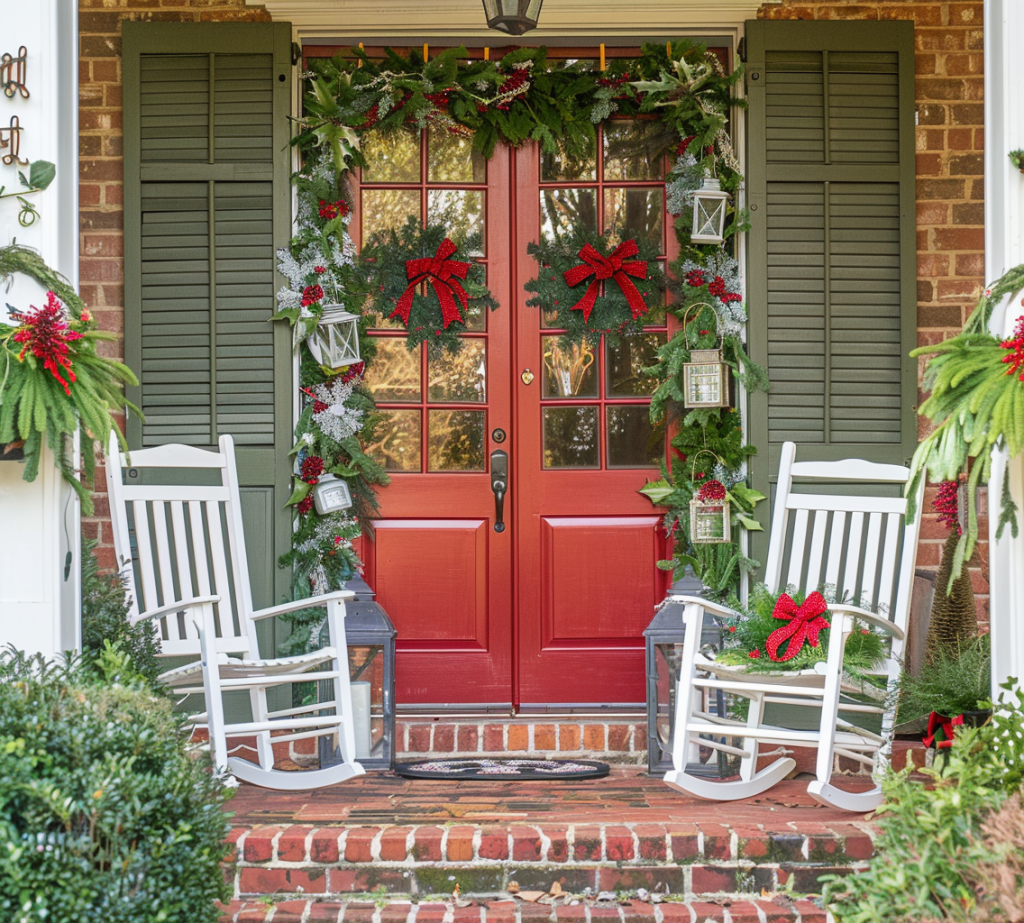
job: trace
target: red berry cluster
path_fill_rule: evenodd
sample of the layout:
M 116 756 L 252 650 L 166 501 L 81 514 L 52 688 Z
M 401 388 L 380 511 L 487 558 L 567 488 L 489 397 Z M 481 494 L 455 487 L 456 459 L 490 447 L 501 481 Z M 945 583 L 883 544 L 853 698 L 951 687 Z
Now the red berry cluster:
M 678 157 L 684 156 L 690 144 L 694 141 L 696 136 L 692 135 L 684 138 L 677 146 L 676 151 L 677 158 Z
M 425 94 L 425 98 L 433 104 L 438 109 L 447 111 L 450 102 L 449 95 L 453 88 L 448 89 L 432 94 Z
M 314 400 L 312 408 L 314 414 L 319 414 L 324 412 L 329 409 L 329 405 L 322 401 L 318 400 Z
M 365 363 L 361 361 L 352 364 L 345 369 L 341 374 L 341 383 L 347 383 L 362 376 L 365 368 Z
M 1013 337 L 1001 343 L 1002 348 L 1011 351 L 1009 355 L 1003 357 L 1002 362 L 1010 365 L 1005 374 L 1010 375 L 1016 374 L 1024 362 L 1024 314 L 1018 320 L 1014 328 Z M 1019 380 L 1024 381 L 1024 372 L 1020 372 Z
M 751 659 L 760 659 L 760 653 L 759 649 L 754 649 L 753 651 L 749 652 L 748 657 Z
M 348 205 L 342 200 L 330 203 L 322 199 L 319 202 L 319 215 L 321 219 L 330 220 L 339 217 L 345 217 L 349 211 Z
M 310 484 L 317 484 L 324 471 L 324 463 L 321 457 L 312 455 L 307 457 L 302 461 L 301 472 L 302 480 Z
M 717 480 L 709 480 L 699 488 L 697 497 L 699 501 L 704 502 L 725 500 L 726 490 L 723 484 Z
M 933 503 L 933 507 L 938 514 L 938 521 L 951 530 L 955 527 L 960 535 L 960 529 L 958 515 L 958 482 L 954 480 L 943 481 L 939 486 L 936 497 Z
M 312 509 L 315 501 L 311 495 L 308 495 L 296 504 L 296 509 L 300 515 L 307 515 Z
M 700 287 L 704 285 L 706 281 L 704 271 L 700 269 L 694 269 L 685 274 L 685 282 L 692 287 Z
M 708 293 L 727 304 L 736 301 L 742 301 L 742 296 L 738 294 L 729 292 L 726 289 L 725 283 L 722 277 L 716 275 L 712 281 L 708 284 Z
M 525 68 L 514 69 L 505 79 L 500 89 L 501 100 L 497 105 L 498 110 L 507 111 L 510 107 L 511 103 L 517 98 L 525 95 L 529 88 L 529 74 Z
M 47 292 L 47 302 L 43 308 L 32 307 L 30 312 L 13 314 L 13 319 L 22 325 L 13 335 L 13 340 L 23 345 L 18 359 L 22 361 L 29 350 L 35 358 L 43 360 L 43 365 L 63 387 L 66 394 L 70 397 L 70 383 L 77 381 L 69 356 L 69 343 L 82 338 L 81 334 L 70 329 L 63 306 L 53 292 Z M 66 372 L 67 380 L 61 374 Z
M 372 128 L 379 120 L 379 104 L 375 103 L 366 113 L 366 119 L 362 125 L 358 126 L 359 130 L 366 130 Z
M 320 285 L 313 285 L 305 287 L 302 297 L 302 306 L 304 307 L 319 303 L 324 299 L 324 291 Z
M 634 78 L 628 74 L 624 74 L 614 78 L 599 78 L 597 82 L 600 86 L 617 90 L 622 88 L 630 83 Z M 630 89 L 628 91 L 614 96 L 615 99 L 635 99 L 639 102 L 639 94 Z

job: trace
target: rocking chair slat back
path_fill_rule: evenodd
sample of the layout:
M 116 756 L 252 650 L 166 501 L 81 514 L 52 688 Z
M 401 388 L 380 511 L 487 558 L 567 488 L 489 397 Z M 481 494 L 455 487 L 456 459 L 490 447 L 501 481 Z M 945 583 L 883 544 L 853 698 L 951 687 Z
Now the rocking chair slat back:
M 224 454 L 173 444 L 131 453 L 130 482 L 126 484 L 120 474 L 123 465 L 107 465 L 108 487 L 114 511 L 115 545 L 122 567 L 130 567 L 134 591 L 129 616 L 136 622 L 147 611 L 203 596 L 221 596 L 213 611 L 217 629 L 216 649 L 222 653 L 241 655 L 257 650 L 252 622 L 238 619 L 239 608 L 245 612 L 249 590 L 245 567 L 244 552 L 239 546 L 242 533 L 232 496 L 231 471 Z M 173 613 L 162 618 L 155 627 L 161 638 L 161 656 L 198 658 L 200 651 L 199 633 L 193 619 Z M 188 484 L 188 471 L 197 468 L 207 469 L 221 483 L 213 485 Z M 148 470 L 159 469 L 158 484 L 146 484 Z

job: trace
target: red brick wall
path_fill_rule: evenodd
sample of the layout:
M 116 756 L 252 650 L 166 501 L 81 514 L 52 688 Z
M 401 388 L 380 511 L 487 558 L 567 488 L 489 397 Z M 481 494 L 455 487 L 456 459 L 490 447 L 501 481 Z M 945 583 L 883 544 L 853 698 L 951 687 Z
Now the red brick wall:
M 269 21 L 271 16 L 261 7 L 245 7 L 245 0 L 79 0 L 79 62 L 81 293 L 104 329 L 118 334 L 119 340 L 99 347 L 109 355 L 123 357 L 124 278 L 123 263 L 123 121 L 121 71 L 121 23 L 126 20 L 170 22 Z M 102 468 L 97 469 L 96 514 L 83 523 L 84 536 L 99 540 L 101 565 L 113 569 L 115 563 Z
M 915 24 L 915 81 L 918 122 L 916 140 L 918 343 L 935 343 L 959 331 L 984 288 L 984 250 L 983 0 L 918 2 L 883 0 L 783 0 L 782 4 L 762 7 L 758 18 L 816 20 L 913 20 Z M 982 516 L 980 542 L 970 567 L 981 627 L 988 629 L 988 563 L 987 520 Z M 931 511 L 932 488 L 927 495 L 918 564 L 937 569 L 946 532 Z M 928 431 L 921 420 L 920 436 Z

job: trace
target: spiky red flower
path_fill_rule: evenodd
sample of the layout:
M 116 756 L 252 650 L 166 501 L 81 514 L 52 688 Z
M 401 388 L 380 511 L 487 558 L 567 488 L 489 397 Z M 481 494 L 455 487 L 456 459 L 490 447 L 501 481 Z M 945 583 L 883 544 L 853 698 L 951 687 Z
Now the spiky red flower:
M 341 375 L 341 383 L 347 383 L 362 376 L 365 368 L 365 363 L 361 361 L 349 365 Z
M 296 509 L 300 515 L 306 515 L 311 511 L 314 505 L 314 499 L 312 495 L 308 495 L 296 504 Z
M 939 522 L 951 530 L 955 527 L 960 535 L 960 529 L 958 515 L 958 482 L 954 480 L 943 481 L 939 486 L 936 497 L 933 503 L 933 507 L 938 514 Z
M 54 293 L 49 291 L 45 306 L 41 308 L 33 306 L 29 312 L 13 314 L 13 318 L 22 325 L 13 333 L 13 340 L 23 345 L 18 359 L 22 361 L 29 350 L 34 357 L 43 361 L 43 365 L 63 387 L 66 394 L 70 397 L 70 384 L 76 381 L 69 354 L 69 343 L 81 339 L 83 335 L 69 328 L 66 311 Z
M 1009 355 L 1003 357 L 1002 362 L 1010 365 L 1005 374 L 1009 375 L 1016 374 L 1024 362 L 1024 314 L 1018 319 L 1013 332 L 1013 337 L 1000 343 L 1003 348 L 1011 351 Z M 1024 381 L 1024 372 L 1020 372 L 1019 380 Z
M 302 461 L 301 474 L 302 480 L 310 484 L 317 484 L 324 471 L 324 463 L 322 457 L 312 455 L 307 457 Z
M 678 145 L 676 151 L 677 158 L 683 156 L 686 152 L 691 142 L 695 139 L 695 135 L 684 137 Z
M 709 480 L 701 486 L 698 492 L 698 500 L 702 502 L 717 501 L 725 499 L 726 493 L 726 489 L 720 481 L 716 480 Z
M 685 282 L 692 287 L 700 287 L 704 285 L 706 281 L 704 271 L 700 269 L 694 269 L 685 274 Z

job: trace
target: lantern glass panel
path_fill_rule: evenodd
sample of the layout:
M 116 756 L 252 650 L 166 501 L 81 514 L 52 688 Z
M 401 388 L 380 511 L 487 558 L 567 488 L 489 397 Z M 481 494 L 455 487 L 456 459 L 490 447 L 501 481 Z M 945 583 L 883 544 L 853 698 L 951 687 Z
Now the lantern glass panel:
M 360 361 L 358 333 L 358 316 L 346 312 L 341 306 L 327 305 L 323 310 L 319 324 L 315 332 L 309 337 L 308 344 L 315 359 L 328 368 L 337 369 Z
M 728 543 L 731 539 L 730 506 L 728 500 L 707 501 L 692 500 L 690 504 L 690 537 L 692 543 Z
M 686 407 L 723 407 L 729 405 L 727 366 L 721 360 L 721 352 L 717 350 L 693 350 L 691 354 L 691 362 L 684 365 L 684 403 Z

